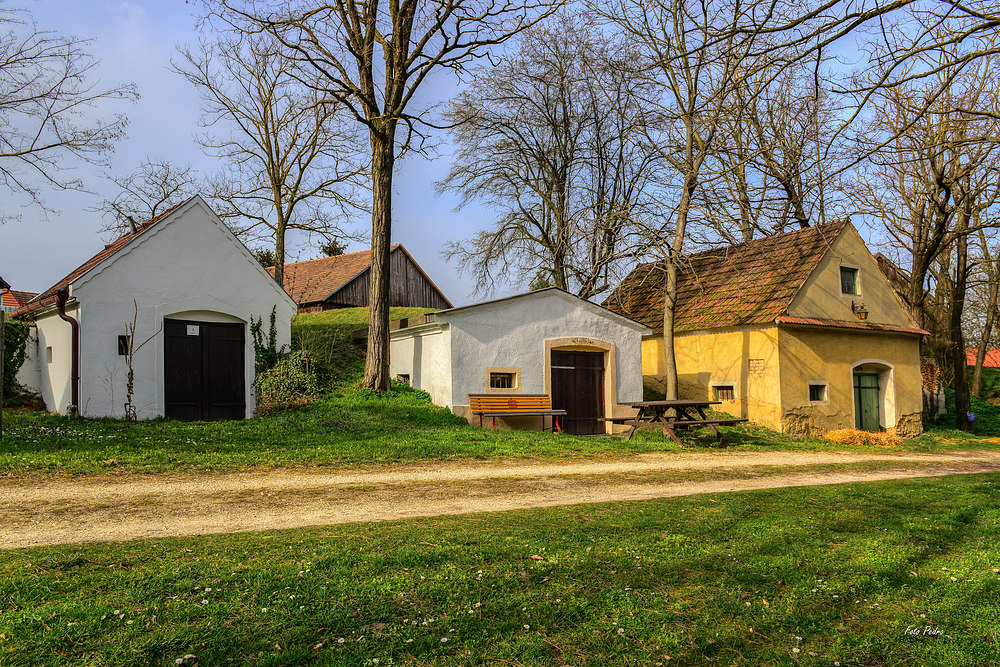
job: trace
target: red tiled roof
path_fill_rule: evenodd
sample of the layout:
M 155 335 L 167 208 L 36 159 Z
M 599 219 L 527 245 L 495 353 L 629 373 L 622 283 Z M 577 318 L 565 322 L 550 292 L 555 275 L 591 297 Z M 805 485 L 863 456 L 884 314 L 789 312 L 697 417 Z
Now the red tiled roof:
M 686 257 L 678 268 L 678 297 L 675 312 L 675 332 L 681 332 L 775 322 L 785 311 L 833 242 L 849 223 L 848 219 L 764 238 L 739 245 L 705 251 Z M 642 265 L 633 270 L 604 303 L 606 307 L 651 327 L 656 335 L 662 335 L 665 282 L 665 262 L 659 261 Z
M 31 299 L 37 295 L 37 293 L 15 290 L 11 290 L 2 294 L 2 305 L 5 306 L 18 308 L 23 306 Z
M 299 306 L 311 303 L 321 302 L 343 287 L 361 273 L 369 268 L 371 260 L 371 252 L 366 250 L 341 255 L 285 264 L 283 287 Z M 273 276 L 275 267 L 268 267 L 268 272 Z M 394 244 L 389 251 L 396 250 L 401 244 Z
M 780 316 L 775 319 L 777 323 L 798 325 L 830 327 L 874 331 L 882 331 L 928 335 L 928 332 L 920 328 L 889 324 L 864 321 L 850 321 L 815 318 L 805 318 L 786 316 Z
M 185 200 L 137 227 L 137 232 L 129 233 L 106 245 L 103 249 L 50 288 L 32 298 L 27 305 L 14 313 L 15 315 L 26 314 L 36 310 L 51 301 L 58 291 L 69 285 L 128 245 L 128 244 L 189 200 Z
M 985 356 L 983 366 L 989 368 L 1000 368 L 1000 348 L 987 348 Z M 966 348 L 967 361 L 967 365 L 971 366 L 975 366 L 978 348 Z

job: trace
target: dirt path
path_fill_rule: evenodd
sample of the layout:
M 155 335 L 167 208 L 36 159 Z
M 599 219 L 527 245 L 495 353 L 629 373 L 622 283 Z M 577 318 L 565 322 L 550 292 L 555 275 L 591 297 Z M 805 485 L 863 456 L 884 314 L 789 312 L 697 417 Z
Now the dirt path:
M 972 451 L 946 454 L 872 454 L 768 452 L 707 452 L 651 454 L 607 461 L 552 464 L 475 462 L 412 465 L 336 472 L 276 470 L 258 473 L 112 477 L 42 481 L 8 480 L 0 482 L 0 549 L 97 541 L 118 541 L 139 538 L 249 531 L 611 501 L 637 500 L 713 492 L 879 480 L 1000 470 L 1000 451 Z

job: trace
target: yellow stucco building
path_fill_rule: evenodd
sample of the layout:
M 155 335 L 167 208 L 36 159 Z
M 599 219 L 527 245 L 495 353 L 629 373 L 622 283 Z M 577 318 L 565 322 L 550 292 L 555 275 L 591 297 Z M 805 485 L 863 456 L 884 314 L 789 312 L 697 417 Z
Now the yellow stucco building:
M 722 400 L 721 410 L 787 433 L 816 435 L 840 428 L 890 431 L 907 438 L 922 432 L 922 406 L 919 343 L 923 335 L 886 280 L 855 228 L 844 220 L 688 256 L 682 265 L 675 319 L 675 345 L 680 397 Z M 642 342 L 644 384 L 662 390 L 665 369 L 663 351 L 663 301 L 665 272 L 662 263 L 654 262 L 637 267 L 603 304 L 654 329 Z

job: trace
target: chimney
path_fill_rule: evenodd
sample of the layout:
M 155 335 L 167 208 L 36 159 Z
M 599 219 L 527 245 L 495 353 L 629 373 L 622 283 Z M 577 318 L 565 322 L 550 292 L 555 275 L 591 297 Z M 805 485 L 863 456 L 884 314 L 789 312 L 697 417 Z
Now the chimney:
M 131 215 L 127 215 L 126 218 L 127 221 L 131 230 L 131 233 L 134 234 L 138 232 L 137 224 L 134 219 Z

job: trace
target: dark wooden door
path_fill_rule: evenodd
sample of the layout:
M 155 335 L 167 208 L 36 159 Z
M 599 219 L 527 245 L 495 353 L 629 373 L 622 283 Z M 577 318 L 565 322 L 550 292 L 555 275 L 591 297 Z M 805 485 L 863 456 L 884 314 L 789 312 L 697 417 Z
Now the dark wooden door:
M 566 409 L 567 415 L 560 420 L 566 433 L 584 435 L 604 433 L 606 429 L 601 419 L 604 415 L 604 352 L 567 351 L 553 350 L 551 354 L 551 372 L 552 404 L 554 409 Z
M 244 359 L 245 333 L 243 324 L 213 323 L 177 320 L 164 320 L 164 371 L 165 415 L 170 418 L 187 421 L 204 420 L 241 419 L 245 417 L 245 372 Z
M 870 373 L 855 373 L 854 378 L 855 410 L 856 418 L 856 429 L 874 432 L 880 431 L 879 396 L 878 374 Z

